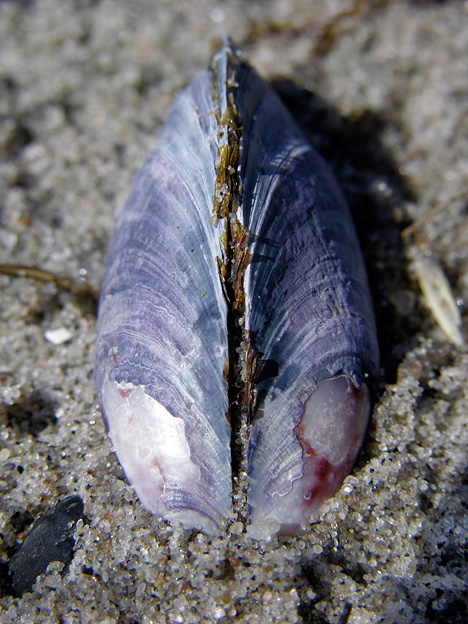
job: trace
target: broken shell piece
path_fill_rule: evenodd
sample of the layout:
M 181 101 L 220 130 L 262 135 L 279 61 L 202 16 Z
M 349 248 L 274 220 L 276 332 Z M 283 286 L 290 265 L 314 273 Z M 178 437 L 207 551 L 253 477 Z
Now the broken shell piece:
M 439 263 L 423 254 L 417 247 L 414 251 L 415 259 L 413 266 L 422 292 L 425 298 L 427 304 L 444 333 L 456 346 L 460 346 L 464 343 L 461 331 L 462 321 L 459 309 L 451 291 L 451 287 Z

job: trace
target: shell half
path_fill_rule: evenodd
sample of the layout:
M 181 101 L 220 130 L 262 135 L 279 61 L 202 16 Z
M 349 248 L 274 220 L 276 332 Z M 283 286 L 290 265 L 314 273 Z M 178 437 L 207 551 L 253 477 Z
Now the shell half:
M 302 531 L 323 500 L 336 492 L 352 466 L 364 437 L 371 408 L 370 389 L 378 371 L 378 350 L 373 313 L 362 259 L 350 215 L 329 169 L 307 141 L 273 90 L 250 68 L 240 51 L 226 41 L 207 69 L 178 96 L 156 146 L 134 181 L 128 200 L 119 215 L 111 242 L 99 310 L 95 376 L 100 402 L 111 440 L 127 475 L 145 506 L 164 518 L 211 534 L 220 532 L 233 515 L 232 484 L 248 473 L 248 512 L 237 496 L 235 512 L 249 515 L 251 535 L 264 538 L 275 532 L 294 533 Z

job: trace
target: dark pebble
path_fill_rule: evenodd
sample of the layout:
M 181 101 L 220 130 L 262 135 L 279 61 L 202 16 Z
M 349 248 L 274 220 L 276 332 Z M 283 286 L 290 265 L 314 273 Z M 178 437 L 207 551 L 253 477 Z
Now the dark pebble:
M 27 592 L 32 592 L 32 588 L 38 576 L 46 572 L 48 565 L 53 561 L 64 562 L 66 571 L 73 557 L 75 541 L 73 535 L 76 523 L 79 519 L 88 520 L 84 514 L 84 507 L 82 499 L 75 495 L 66 498 L 57 504 L 54 510 L 37 518 L 17 553 L 12 557 L 9 567 L 9 573 L 12 580 L 12 587 L 15 594 L 21 596 Z

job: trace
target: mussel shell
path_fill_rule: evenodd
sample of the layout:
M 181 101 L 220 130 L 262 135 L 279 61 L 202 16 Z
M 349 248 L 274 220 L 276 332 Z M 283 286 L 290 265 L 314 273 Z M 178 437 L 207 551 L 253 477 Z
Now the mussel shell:
M 243 322 L 245 400 L 252 419 L 248 451 L 249 501 L 253 535 L 262 537 L 278 531 L 293 532 L 303 529 L 323 499 L 336 491 L 354 462 L 364 435 L 371 407 L 369 388 L 378 375 L 379 358 L 374 319 L 364 266 L 351 217 L 330 170 L 308 142 L 276 94 L 246 63 L 240 51 L 226 41 L 213 59 L 210 70 L 201 74 L 178 96 L 154 150 L 138 174 L 114 230 L 100 302 L 95 376 L 101 405 L 112 440 L 127 475 L 146 507 L 167 519 L 211 533 L 219 532 L 232 516 L 232 494 L 229 366 L 233 307 L 238 309 L 237 323 Z
M 192 82 L 177 99 L 154 150 L 135 179 L 128 200 L 119 214 L 110 245 L 99 309 L 95 375 L 100 401 L 111 439 L 127 475 L 146 507 L 166 518 L 194 525 L 208 532 L 217 530 L 231 513 L 231 476 L 230 431 L 226 416 L 228 409 L 227 384 L 223 376 L 227 355 L 226 310 L 216 259 L 219 252 L 219 232 L 211 224 L 215 171 L 217 122 L 214 116 L 209 75 L 205 73 Z M 168 412 L 159 418 L 153 415 L 159 403 Z M 141 394 L 134 407 L 128 403 L 137 391 Z M 176 439 L 171 439 L 171 426 L 180 428 Z M 161 462 L 162 447 L 166 447 L 167 457 Z M 140 404 L 146 400 L 151 402 L 146 411 Z

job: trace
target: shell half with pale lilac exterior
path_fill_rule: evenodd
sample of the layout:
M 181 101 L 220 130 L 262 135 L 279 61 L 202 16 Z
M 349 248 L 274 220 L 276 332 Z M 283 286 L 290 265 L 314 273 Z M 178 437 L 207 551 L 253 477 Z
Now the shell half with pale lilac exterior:
M 146 508 L 166 519 L 216 535 L 234 518 L 248 519 L 252 536 L 265 537 L 277 532 L 295 534 L 303 530 L 324 499 L 334 494 L 352 467 L 364 437 L 371 408 L 370 391 L 378 372 L 378 350 L 372 309 L 364 267 L 352 221 L 331 172 L 305 138 L 273 90 L 248 66 L 239 50 L 227 41 L 213 58 L 210 68 L 198 76 L 177 98 L 155 148 L 136 177 L 128 199 L 118 217 L 111 243 L 100 303 L 95 374 L 100 403 L 113 445 L 126 473 Z M 246 473 L 247 507 L 243 502 L 242 483 Z

